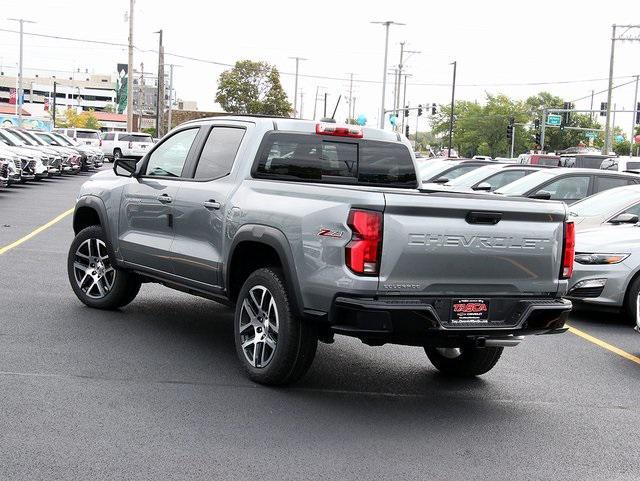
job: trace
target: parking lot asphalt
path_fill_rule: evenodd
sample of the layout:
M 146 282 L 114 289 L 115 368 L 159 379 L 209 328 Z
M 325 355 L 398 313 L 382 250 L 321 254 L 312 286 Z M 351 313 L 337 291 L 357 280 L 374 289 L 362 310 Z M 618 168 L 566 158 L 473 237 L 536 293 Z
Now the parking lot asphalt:
M 439 375 L 419 348 L 394 346 L 368 347 L 354 339 L 338 337 L 333 345 L 320 345 L 311 371 L 295 386 L 279 389 L 257 386 L 246 379 L 234 357 L 232 311 L 218 304 L 146 283 L 134 303 L 117 312 L 94 311 L 78 302 L 67 283 L 66 250 L 73 237 L 70 214 L 0 256 L 0 479 L 16 480 L 185 479 L 348 479 L 629 480 L 639 480 L 638 431 L 640 424 L 640 365 L 572 333 L 527 338 L 518 348 L 506 349 L 499 364 L 485 376 L 470 381 L 450 380 Z M 0 190 L 0 250 L 72 208 L 76 192 L 86 176 L 57 179 Z M 620 314 L 579 310 L 570 317 L 573 327 L 634 356 L 640 356 L 640 337 Z

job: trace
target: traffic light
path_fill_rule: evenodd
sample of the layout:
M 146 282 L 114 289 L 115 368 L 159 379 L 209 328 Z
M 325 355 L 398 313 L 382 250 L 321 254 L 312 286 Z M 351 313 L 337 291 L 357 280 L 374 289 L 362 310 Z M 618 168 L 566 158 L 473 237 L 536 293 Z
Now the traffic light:
M 540 120 L 538 119 L 534 119 L 534 127 L 537 131 L 540 127 Z
M 436 104 L 434 103 L 432 103 L 431 110 L 431 114 L 434 115 L 436 114 Z
M 538 132 L 536 132 L 535 135 L 535 141 L 536 145 L 541 145 L 541 134 Z
M 513 134 L 513 125 L 509 124 L 507 127 L 507 138 L 510 142 L 512 140 Z
M 409 117 L 409 112 L 410 114 L 409 107 L 407 106 L 405 106 L 404 115 L 404 117 Z
M 405 135 L 408 139 L 409 135 L 409 125 L 406 125 L 405 128 Z
M 423 113 L 423 109 L 421 104 L 418 105 L 417 116 L 421 116 Z
M 570 122 L 571 118 L 571 113 L 567 111 L 568 112 L 563 112 L 563 122 L 564 124 L 568 124 Z M 574 109 L 573 108 L 573 104 L 569 102 L 564 102 L 563 105 L 563 109 L 568 110 Z
M 600 116 L 604 117 L 606 116 L 607 106 L 608 105 L 607 102 L 601 102 L 600 107 Z
M 635 124 L 640 124 L 640 102 L 638 102 L 636 107 L 636 111 Z

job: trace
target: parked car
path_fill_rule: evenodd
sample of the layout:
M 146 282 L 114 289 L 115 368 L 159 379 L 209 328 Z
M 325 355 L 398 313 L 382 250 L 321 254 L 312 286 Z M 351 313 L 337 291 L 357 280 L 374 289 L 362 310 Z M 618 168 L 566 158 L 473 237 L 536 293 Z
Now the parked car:
M 622 172 L 640 173 L 640 157 L 623 156 L 621 157 L 608 157 L 602 161 L 599 168 L 605 170 L 610 170 Z
M 40 179 L 48 177 L 48 169 L 44 161 L 39 152 L 16 146 L 13 146 L 3 142 L 0 137 L 0 154 L 6 158 L 9 158 L 13 156 L 17 159 L 19 159 L 22 170 L 20 179 L 23 183 L 29 180 Z
M 548 200 L 561 200 L 567 204 L 572 204 L 591 195 L 616 187 L 627 185 L 632 185 L 640 183 L 640 176 L 633 174 L 610 172 L 601 170 L 573 168 L 556 168 L 554 169 L 544 169 L 522 178 L 495 191 L 496 194 L 511 196 L 527 197 Z
M 597 169 L 601 168 L 602 162 L 610 157 L 608 156 L 592 152 L 590 153 L 564 154 L 560 155 L 560 166 L 566 167 L 587 168 Z
M 518 158 L 518 163 L 522 164 L 537 165 L 552 167 L 556 167 L 560 166 L 560 157 L 555 155 L 543 154 L 521 154 Z
M 570 288 L 567 297 L 575 301 L 588 304 L 623 309 L 634 321 L 639 322 L 640 302 L 640 245 L 640 227 L 636 225 L 615 226 L 606 225 L 596 228 L 579 232 L 576 236 L 575 266 Z
M 151 135 L 143 133 L 133 132 L 107 132 L 103 134 L 102 143 L 102 151 L 106 157 L 116 160 L 120 158 L 142 158 L 154 145 Z
M 49 132 L 50 135 L 57 140 L 64 146 L 72 147 L 86 153 L 89 159 L 90 163 L 93 162 L 93 168 L 101 168 L 104 162 L 104 155 L 101 148 L 95 147 L 81 143 L 63 134 L 53 132 Z
M 463 160 L 432 159 L 434 160 L 418 161 L 418 174 L 423 184 L 432 182 L 435 183 L 444 184 L 458 177 L 478 168 L 490 164 L 492 165 L 496 163 L 492 161 L 472 160 L 469 159 Z
M 20 138 L 24 142 L 31 147 L 41 152 L 57 154 L 61 157 L 61 164 L 60 173 L 77 173 L 80 169 L 80 161 L 77 153 L 68 149 L 58 147 L 50 146 L 27 130 L 26 129 L 12 128 L 7 130 L 15 136 Z
M 8 158 L 0 157 L 0 187 L 7 187 L 9 184 L 9 162 Z
M 566 208 L 562 203 L 530 201 L 479 193 L 421 193 L 410 144 L 406 139 L 384 130 L 294 119 L 228 116 L 187 122 L 169 132 L 140 162 L 117 159 L 112 172 L 97 173 L 80 189 L 73 220 L 75 238 L 70 246 L 67 265 L 70 284 L 77 297 L 90 308 L 119 309 L 136 298 L 142 281 L 153 281 L 235 306 L 234 335 L 238 359 L 252 381 L 276 386 L 297 380 L 310 368 L 318 341 L 331 342 L 335 334 L 352 335 L 373 346 L 389 343 L 423 346 L 434 367 L 448 375 L 473 376 L 485 373 L 496 364 L 505 346 L 517 345 L 525 334 L 561 333 L 572 304 L 564 299 L 573 263 L 573 224 L 566 221 Z
M 60 133 L 65 135 L 83 144 L 98 148 L 102 147 L 101 146 L 101 133 L 99 130 L 80 128 L 55 128 L 52 132 Z
M 502 164 L 494 162 L 490 165 L 486 165 L 473 170 L 450 181 L 444 185 L 459 189 L 468 189 L 480 191 L 493 191 L 519 179 L 540 170 L 541 167 L 512 164 Z
M 593 195 L 573 204 L 569 211 L 570 218 L 574 221 L 577 231 L 595 228 L 605 224 L 618 225 L 638 222 L 640 214 L 640 185 L 634 184 L 610 189 Z
M 68 143 L 61 138 L 56 136 L 57 134 L 46 132 L 37 131 L 32 133 L 48 145 L 54 147 L 62 147 L 71 150 L 79 156 L 81 168 L 82 171 L 87 171 L 96 168 L 97 166 L 103 164 L 97 160 L 97 155 L 94 149 L 89 146 L 75 145 Z
M 47 167 L 47 176 L 50 177 L 61 172 L 62 158 L 59 153 L 51 149 L 44 149 L 40 146 L 36 146 L 30 139 L 29 142 L 25 140 L 12 129 L 0 128 L 0 144 L 4 145 L 8 147 L 24 149 L 28 156 L 41 156 L 41 162 Z

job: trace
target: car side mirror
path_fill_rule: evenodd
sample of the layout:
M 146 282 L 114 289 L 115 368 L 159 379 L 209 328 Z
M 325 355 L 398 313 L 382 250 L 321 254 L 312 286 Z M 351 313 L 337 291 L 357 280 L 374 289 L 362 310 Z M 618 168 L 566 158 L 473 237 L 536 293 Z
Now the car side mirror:
M 543 200 L 550 200 L 551 198 L 551 193 L 546 191 L 539 191 L 529 196 L 529 198 Z
M 449 179 L 445 177 L 440 177 L 432 181 L 433 183 L 440 184 L 445 184 L 450 181 L 449 180 Z
M 473 190 L 478 191 L 483 191 L 487 192 L 491 191 L 491 186 L 489 183 L 485 182 L 482 182 L 473 188 Z
M 626 213 L 621 213 L 609 221 L 609 223 L 616 224 L 634 224 L 639 222 L 639 216 L 634 214 Z
M 136 172 L 137 162 L 135 159 L 120 158 L 115 161 L 113 167 L 114 172 L 117 176 L 128 177 L 133 177 L 135 172 Z

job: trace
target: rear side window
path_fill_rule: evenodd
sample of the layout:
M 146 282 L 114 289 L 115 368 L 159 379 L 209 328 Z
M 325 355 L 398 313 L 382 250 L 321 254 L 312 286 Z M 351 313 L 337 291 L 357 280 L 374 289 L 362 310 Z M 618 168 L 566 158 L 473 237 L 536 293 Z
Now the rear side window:
M 601 192 L 612 188 L 630 185 L 634 183 L 632 180 L 624 178 L 616 177 L 602 177 L 598 176 L 597 179 L 597 192 Z
M 123 134 L 119 136 L 119 140 L 124 142 L 143 143 L 152 143 L 152 139 L 151 136 L 147 135 L 125 134 Z
M 214 127 L 210 132 L 201 154 L 194 177 L 197 179 L 214 179 L 222 177 L 230 173 L 234 161 L 241 142 L 245 132 L 243 128 L 223 127 Z
M 417 184 L 413 162 L 408 148 L 402 144 L 361 139 L 346 139 L 310 134 L 276 133 L 266 134 L 259 152 L 257 165 L 254 173 L 256 177 L 300 181 L 336 183 L 353 183 L 394 187 L 415 188 Z
M 86 131 L 82 131 L 78 130 L 76 133 L 77 138 L 90 139 L 99 139 L 100 137 L 98 133 L 99 132 Z
M 114 140 L 115 133 L 105 133 L 103 136 L 103 140 L 110 141 Z

